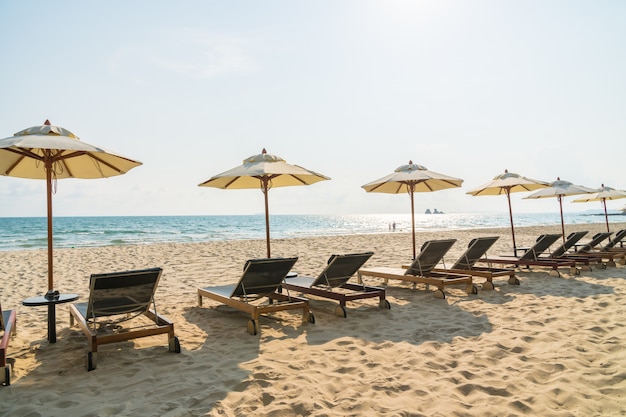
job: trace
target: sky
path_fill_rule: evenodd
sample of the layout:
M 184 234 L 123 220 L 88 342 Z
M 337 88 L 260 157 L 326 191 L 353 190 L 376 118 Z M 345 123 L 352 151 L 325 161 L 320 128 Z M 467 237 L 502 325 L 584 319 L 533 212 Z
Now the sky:
M 445 212 L 508 212 L 505 196 L 472 197 L 466 193 L 507 170 L 542 181 L 565 180 L 594 189 L 604 185 L 626 190 L 624 160 L 626 149 L 626 2 L 619 0 L 508 0 L 265 0 L 109 1 L 105 2 L 0 0 L 0 139 L 48 120 L 75 133 L 80 139 L 144 163 L 122 176 L 95 180 L 59 179 L 52 204 L 54 216 L 259 214 L 265 210 L 260 190 L 221 190 L 197 185 L 267 148 L 267 152 L 332 178 L 306 187 L 280 187 L 269 191 L 270 214 L 324 214 L 409 213 L 409 196 L 366 192 L 360 187 L 412 161 L 436 172 L 463 179 L 463 187 L 415 195 L 415 211 L 437 208 Z M 46 215 L 45 182 L 1 176 L 0 181 L 0 217 Z M 529 192 L 512 194 L 513 212 L 558 212 L 557 199 L 523 199 Z M 575 197 L 565 198 L 563 211 L 600 210 L 600 203 L 570 203 Z M 610 209 L 621 209 L 625 199 L 606 202 Z

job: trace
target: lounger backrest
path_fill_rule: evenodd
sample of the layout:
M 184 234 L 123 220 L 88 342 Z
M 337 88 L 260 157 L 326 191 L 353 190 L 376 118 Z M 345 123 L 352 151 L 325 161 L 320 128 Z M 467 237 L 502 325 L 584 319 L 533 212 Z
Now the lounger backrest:
M 539 255 L 544 252 L 561 237 L 561 234 L 543 234 L 538 237 L 534 245 L 530 247 L 528 251 L 518 259 L 522 260 L 529 261 L 529 260 L 536 261 Z
M 153 298 L 162 272 L 162 268 L 153 268 L 149 269 L 97 274 L 91 274 L 90 279 L 90 292 L 86 316 L 89 319 L 129 313 L 139 313 L 147 311 L 153 302 Z
M 290 271 L 298 258 L 276 258 L 256 259 L 248 260 L 245 265 L 242 277 L 232 292 L 231 297 L 244 297 L 252 295 L 262 295 L 269 294 L 276 291 L 289 271 Z
M 601 233 L 596 233 L 589 242 L 578 250 L 577 252 L 587 252 L 591 251 L 598 245 L 605 240 L 609 238 L 612 233 L 608 232 L 599 232 Z
M 553 251 L 552 250 L 551 257 L 561 257 L 570 249 L 581 239 L 589 232 L 587 231 L 581 231 L 579 232 L 573 232 L 569 234 L 565 242 Z
M 489 248 L 499 239 L 498 235 L 493 237 L 482 237 L 473 239 L 469 242 L 467 250 L 466 250 L 451 268 L 454 269 L 470 270 L 479 259 L 483 257 Z
M 0 330 L 4 330 L 5 328 L 5 321 L 6 321 L 9 319 L 4 317 L 4 313 L 2 309 L 1 302 L 0 303 Z
M 416 258 L 406 271 L 404 275 L 424 276 L 428 275 L 437 265 L 456 241 L 456 239 L 446 239 L 444 240 L 433 240 L 425 242 L 422 246 L 420 252 Z
M 609 241 L 604 247 L 605 250 L 611 249 L 615 247 L 617 243 L 621 242 L 623 240 L 626 235 L 626 229 L 621 229 L 623 230 L 619 230 L 615 235 L 614 238 Z
M 339 287 L 347 282 L 362 266 L 373 254 L 373 252 L 362 253 L 341 255 L 334 255 L 330 258 L 326 267 L 314 281 L 311 285 L 314 286 L 325 286 L 333 288 Z

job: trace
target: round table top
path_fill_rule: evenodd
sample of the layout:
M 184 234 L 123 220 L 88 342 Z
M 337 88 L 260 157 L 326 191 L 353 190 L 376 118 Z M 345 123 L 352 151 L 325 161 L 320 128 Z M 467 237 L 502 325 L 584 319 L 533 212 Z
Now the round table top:
M 59 294 L 54 296 L 54 297 L 38 296 L 31 297 L 26 299 L 22 302 L 24 306 L 38 306 L 54 304 L 58 304 L 65 303 L 77 300 L 79 298 L 78 294 L 67 294 L 59 293 Z

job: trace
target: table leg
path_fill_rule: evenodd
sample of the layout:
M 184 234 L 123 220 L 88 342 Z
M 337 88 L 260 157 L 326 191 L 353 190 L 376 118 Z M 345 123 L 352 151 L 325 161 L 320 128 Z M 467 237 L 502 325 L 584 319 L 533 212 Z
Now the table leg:
M 56 343 L 56 308 L 55 310 L 56 305 L 53 303 L 48 304 L 48 339 L 50 343 Z

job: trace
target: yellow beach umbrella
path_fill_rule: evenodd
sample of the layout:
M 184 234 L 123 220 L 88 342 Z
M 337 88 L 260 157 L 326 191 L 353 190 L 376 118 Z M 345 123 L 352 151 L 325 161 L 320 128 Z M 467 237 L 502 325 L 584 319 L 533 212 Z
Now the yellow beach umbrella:
M 505 169 L 504 173 L 495 176 L 491 181 L 465 193 L 473 196 L 494 195 L 498 195 L 505 194 L 507 198 L 509 211 L 513 246 L 513 250 L 515 254 L 517 252 L 510 194 L 517 192 L 522 192 L 533 191 L 542 188 L 548 187 L 549 183 L 528 178 L 515 173 L 511 173 Z
M 580 198 L 574 200 L 571 202 L 582 202 L 601 201 L 604 210 L 607 232 L 610 232 L 609 227 L 608 216 L 606 204 L 606 200 L 614 200 L 619 199 L 626 198 L 626 191 L 619 190 L 606 186 L 602 184 L 601 188 L 596 190 L 592 193 Z
M 409 195 L 411 201 L 412 235 L 413 260 L 416 256 L 415 228 L 414 209 L 414 192 L 431 192 L 456 187 L 460 187 L 463 181 L 462 179 L 452 177 L 429 170 L 425 167 L 409 161 L 408 165 L 399 166 L 393 173 L 361 186 L 367 192 L 371 192 L 397 194 L 406 193 Z
M 82 141 L 70 131 L 61 127 L 52 125 L 47 119 L 44 124 L 19 131 L 11 137 L 0 139 L 0 175 L 33 179 L 45 179 L 47 192 L 48 266 L 48 291 L 52 292 L 54 287 L 53 278 L 53 235 L 52 194 L 53 182 L 58 179 L 71 178 L 81 178 L 86 179 L 105 178 L 123 174 L 142 163 Z
M 269 215 L 268 192 L 271 188 L 289 186 L 310 185 L 330 178 L 323 175 L 296 165 L 289 164 L 283 159 L 277 156 L 269 154 L 264 148 L 260 154 L 244 159 L 243 164 L 232 169 L 216 175 L 198 185 L 224 189 L 261 189 L 264 195 L 265 211 L 267 257 L 271 258 L 270 243 L 270 232 Z
M 540 189 L 528 196 L 524 197 L 524 199 L 551 198 L 557 198 L 559 203 L 561 220 L 563 242 L 565 242 L 565 235 L 562 202 L 563 197 L 582 194 L 593 193 L 595 190 L 566 181 L 557 178 L 557 180 L 551 183 L 548 187 Z

